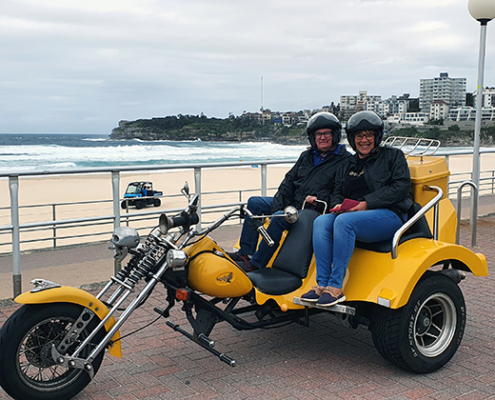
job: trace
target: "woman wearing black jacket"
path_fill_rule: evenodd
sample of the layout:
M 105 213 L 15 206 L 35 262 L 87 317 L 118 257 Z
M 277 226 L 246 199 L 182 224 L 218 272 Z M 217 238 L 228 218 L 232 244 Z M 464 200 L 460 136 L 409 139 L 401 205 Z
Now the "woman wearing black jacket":
M 348 142 L 357 153 L 337 171 L 334 189 L 331 197 L 332 213 L 320 216 L 314 221 L 313 244 L 317 270 L 317 287 L 301 297 L 308 301 L 313 301 L 323 306 L 331 306 L 346 300 L 342 289 L 348 263 L 353 253 L 356 240 L 372 243 L 390 239 L 405 221 L 407 217 L 407 212 L 413 203 L 410 174 L 406 159 L 403 152 L 397 148 L 379 146 L 383 136 L 383 121 L 374 112 L 364 111 L 355 114 L 349 119 L 346 129 Z M 343 199 L 355 200 L 354 205 L 347 209 Z

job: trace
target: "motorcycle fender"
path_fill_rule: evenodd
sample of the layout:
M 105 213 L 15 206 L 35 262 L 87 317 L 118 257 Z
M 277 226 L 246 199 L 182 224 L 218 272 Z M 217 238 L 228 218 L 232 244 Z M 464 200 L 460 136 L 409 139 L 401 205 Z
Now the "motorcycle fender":
M 97 298 L 83 290 L 76 288 L 66 286 L 56 287 L 37 292 L 26 292 L 18 296 L 14 300 L 20 304 L 34 304 L 57 303 L 71 303 L 80 305 L 92 311 L 102 320 L 109 312 L 108 308 Z M 109 348 L 109 354 L 118 357 L 122 357 L 120 334 L 118 330 L 111 338 L 113 344 Z M 115 324 L 115 320 L 113 316 L 105 323 L 105 328 L 108 332 L 111 327 Z
M 473 252 L 465 247 L 450 243 L 435 241 L 431 239 L 418 238 L 403 243 L 398 250 L 398 256 L 395 260 L 391 258 L 391 253 L 380 253 L 356 248 L 349 263 L 344 285 L 344 291 L 348 301 L 362 301 L 376 303 L 394 309 L 400 308 L 406 304 L 415 286 L 424 273 L 433 266 L 442 264 L 449 261 L 454 268 L 471 272 L 476 276 L 488 276 L 486 257 L 482 254 Z

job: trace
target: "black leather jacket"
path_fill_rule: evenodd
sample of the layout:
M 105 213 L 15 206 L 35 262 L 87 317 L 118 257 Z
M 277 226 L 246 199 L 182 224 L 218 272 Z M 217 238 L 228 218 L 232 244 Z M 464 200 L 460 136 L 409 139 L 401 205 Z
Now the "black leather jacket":
M 346 149 L 345 145 L 341 145 L 340 150 L 338 154 L 328 154 L 318 166 L 314 167 L 312 148 L 304 151 L 291 169 L 287 172 L 274 197 L 271 209 L 272 214 L 283 209 L 290 204 L 300 210 L 305 199 L 309 195 L 315 196 L 320 200 L 329 202 L 333 187 L 336 170 L 346 161 L 350 159 L 351 155 Z
M 364 166 L 364 173 L 365 181 L 370 191 L 364 198 L 367 203 L 368 209 L 387 208 L 399 214 L 405 214 L 413 204 L 413 198 L 409 168 L 404 154 L 401 150 L 392 147 L 384 146 L 376 149 L 369 157 Z M 350 171 L 356 164 L 358 155 L 356 153 L 350 160 L 337 171 L 335 186 L 331 198 L 331 206 L 340 205 L 346 196 L 344 182 Z

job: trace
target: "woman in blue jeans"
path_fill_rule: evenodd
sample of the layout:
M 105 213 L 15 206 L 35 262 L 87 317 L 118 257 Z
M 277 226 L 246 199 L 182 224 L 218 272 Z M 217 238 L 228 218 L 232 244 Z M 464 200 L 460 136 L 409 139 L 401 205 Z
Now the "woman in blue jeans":
M 383 123 L 379 116 L 372 112 L 364 111 L 355 114 L 349 119 L 346 129 L 348 142 L 356 153 L 350 160 L 337 171 L 333 192 L 331 197 L 332 213 L 319 216 L 314 222 L 313 235 L 313 243 L 317 272 L 317 286 L 301 297 L 305 300 L 314 302 L 322 306 L 332 306 L 346 300 L 343 290 L 343 285 L 348 264 L 354 250 L 356 240 L 369 243 L 392 239 L 394 234 L 406 220 L 407 212 L 413 203 L 410 174 L 404 154 L 401 150 L 386 146 L 379 147 L 383 136 Z M 356 200 L 350 208 L 343 206 L 344 199 Z

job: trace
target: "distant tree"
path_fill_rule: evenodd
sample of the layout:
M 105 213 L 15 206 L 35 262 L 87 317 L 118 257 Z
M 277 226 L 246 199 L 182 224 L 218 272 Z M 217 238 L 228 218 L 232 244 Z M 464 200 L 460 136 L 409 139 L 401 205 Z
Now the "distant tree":
M 492 125 L 492 126 L 485 127 L 481 129 L 480 138 L 484 140 L 489 140 L 493 142 L 495 138 L 495 126 Z
M 436 119 L 430 120 L 425 124 L 429 125 L 443 125 L 444 123 L 444 122 L 443 118 L 439 118 L 441 119 Z
M 469 106 L 474 107 L 474 98 L 473 94 L 468 92 L 467 94 L 466 92 L 466 106 Z
M 413 137 L 417 137 L 419 133 L 417 129 L 414 127 L 409 127 L 405 128 L 397 129 L 390 133 L 396 136 Z
M 417 99 L 412 99 L 409 101 L 408 108 L 408 112 L 418 112 L 420 111 L 419 104 L 419 98 Z

